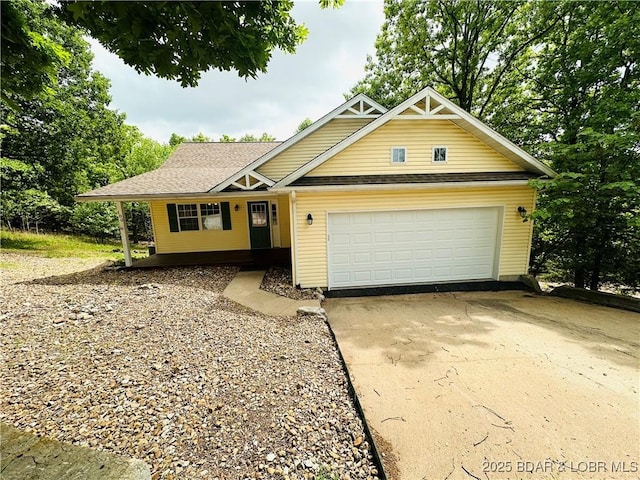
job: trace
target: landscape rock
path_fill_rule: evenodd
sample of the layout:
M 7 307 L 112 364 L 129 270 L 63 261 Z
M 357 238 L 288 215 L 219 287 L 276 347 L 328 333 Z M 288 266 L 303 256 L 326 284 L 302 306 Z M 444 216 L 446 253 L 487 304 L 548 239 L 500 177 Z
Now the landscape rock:
M 297 308 L 297 317 L 300 319 L 308 318 L 309 317 L 321 320 L 326 322 L 328 319 L 326 312 L 323 307 L 309 306 L 302 306 Z
M 317 478 L 324 469 L 331 467 L 329 478 L 368 479 L 375 465 L 365 441 L 356 454 L 350 447 L 354 439 L 364 435 L 363 426 L 349 394 L 348 385 L 335 344 L 325 321 L 316 321 L 324 312 L 314 311 L 299 317 L 268 317 L 231 302 L 221 294 L 238 269 L 229 267 L 196 267 L 155 270 L 114 270 L 94 259 L 54 259 L 23 256 L 1 252 L 2 260 L 21 267 L 5 270 L 0 278 L 0 327 L 3 333 L 0 408 L 0 420 L 23 430 L 148 463 L 153 479 L 220 479 Z M 81 320 L 75 318 L 84 312 L 89 316 Z

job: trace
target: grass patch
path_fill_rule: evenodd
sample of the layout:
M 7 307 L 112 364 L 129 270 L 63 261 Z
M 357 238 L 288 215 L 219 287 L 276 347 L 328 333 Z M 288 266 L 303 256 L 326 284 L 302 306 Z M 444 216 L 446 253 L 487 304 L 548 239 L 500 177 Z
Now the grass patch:
M 123 259 L 122 247 L 120 243 L 112 241 L 101 243 L 87 237 L 59 234 L 38 234 L 27 232 L 2 230 L 0 237 L 2 251 L 15 253 L 36 255 L 51 258 L 75 257 L 84 258 L 101 258 L 113 260 L 119 260 Z M 146 250 L 133 250 L 134 257 L 141 257 L 146 256 Z

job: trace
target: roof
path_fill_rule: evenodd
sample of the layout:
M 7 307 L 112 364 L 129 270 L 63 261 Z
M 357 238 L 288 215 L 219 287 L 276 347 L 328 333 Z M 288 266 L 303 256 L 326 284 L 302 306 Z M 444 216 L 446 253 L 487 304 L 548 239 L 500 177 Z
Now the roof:
M 227 143 L 209 142 L 186 142 L 179 145 L 172 155 L 158 169 L 78 195 L 78 200 L 90 200 L 120 198 L 138 198 L 150 196 L 205 193 L 230 176 L 277 146 L 282 142 L 231 142 Z
M 526 171 L 535 173 L 539 176 L 555 177 L 555 172 L 544 164 L 464 110 L 445 98 L 430 87 L 426 87 L 422 90 L 380 116 L 351 135 L 347 137 L 276 183 L 273 188 L 276 189 L 288 186 L 337 154 L 375 130 L 393 119 L 402 117 L 407 120 L 410 116 L 416 119 L 447 119 L 467 131 L 507 158 Z M 408 111 L 412 115 L 403 115 Z
M 330 112 L 307 128 L 283 142 L 183 143 L 159 169 L 76 196 L 77 200 L 143 200 L 149 198 L 180 196 L 197 196 L 225 191 L 229 188 L 239 191 L 265 189 L 279 190 L 300 187 L 315 187 L 345 185 L 431 184 L 477 182 L 521 182 L 533 177 L 546 176 L 553 177 L 556 173 L 551 169 L 428 86 L 389 111 L 363 94 L 358 94 Z M 471 134 L 522 168 L 525 172 L 501 172 L 470 174 L 427 174 L 379 176 L 369 175 L 350 177 L 305 177 L 305 175 L 392 119 L 413 120 L 430 119 L 448 120 Z M 318 155 L 277 182 L 256 172 L 257 168 L 302 140 L 334 118 L 371 118 L 370 122 Z
M 326 186 L 349 185 L 369 185 L 447 183 L 470 182 L 498 182 L 525 181 L 538 176 L 530 172 L 472 172 L 470 173 L 449 173 L 427 174 L 405 174 L 383 175 L 332 176 L 307 177 L 303 177 L 292 182 L 291 186 Z

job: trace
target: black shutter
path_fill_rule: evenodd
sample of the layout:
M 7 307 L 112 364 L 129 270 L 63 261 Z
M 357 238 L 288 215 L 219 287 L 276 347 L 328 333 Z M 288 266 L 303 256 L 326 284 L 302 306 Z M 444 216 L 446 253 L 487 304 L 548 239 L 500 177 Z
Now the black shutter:
M 169 227 L 171 232 L 179 232 L 179 227 L 177 213 L 176 204 L 167 204 L 167 210 L 169 222 Z
M 221 202 L 221 206 L 222 220 L 223 230 L 232 230 L 231 221 L 230 206 L 229 202 Z

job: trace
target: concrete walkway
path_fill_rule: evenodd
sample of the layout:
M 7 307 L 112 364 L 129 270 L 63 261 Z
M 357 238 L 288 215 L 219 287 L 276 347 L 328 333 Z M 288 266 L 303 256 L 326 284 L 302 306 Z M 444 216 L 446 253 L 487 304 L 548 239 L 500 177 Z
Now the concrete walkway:
M 23 432 L 0 422 L 0 477 L 4 480 L 56 480 L 60 479 L 71 480 L 99 479 L 104 480 L 150 480 L 150 468 L 142 461 L 111 455 L 101 451 L 69 444 Z
M 261 290 L 260 286 L 266 272 L 262 270 L 254 271 L 240 271 L 229 284 L 222 294 L 227 298 L 249 308 L 263 313 L 267 315 L 278 316 L 296 316 L 297 309 L 302 306 L 309 306 L 320 307 L 320 300 L 294 300 Z

